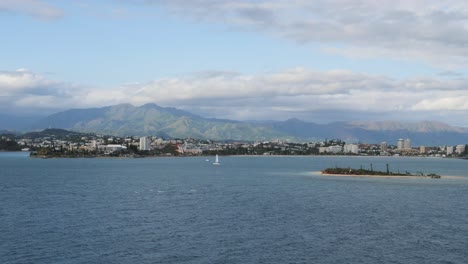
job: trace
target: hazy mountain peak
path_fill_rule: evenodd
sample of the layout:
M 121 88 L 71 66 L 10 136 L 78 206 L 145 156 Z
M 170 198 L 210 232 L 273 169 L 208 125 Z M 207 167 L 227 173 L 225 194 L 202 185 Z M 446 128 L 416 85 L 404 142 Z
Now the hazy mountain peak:
M 386 130 L 389 131 L 406 130 L 414 132 L 457 132 L 461 133 L 464 132 L 464 129 L 456 127 L 451 126 L 442 122 L 434 121 L 408 122 L 392 121 L 356 121 L 352 122 L 346 122 L 355 127 L 361 128 L 367 130 L 378 131 L 382 131 Z
M 120 135 L 169 135 L 173 137 L 191 137 L 213 139 L 217 140 L 226 139 L 247 139 L 254 140 L 258 139 L 286 137 L 288 135 L 263 126 L 225 120 L 219 120 L 204 118 L 185 111 L 170 107 L 162 107 L 151 103 L 136 107 L 130 104 L 123 104 L 100 108 L 86 109 L 73 109 L 51 115 L 38 123 L 34 128 L 45 128 L 50 127 L 68 129 L 85 132 L 96 132 L 105 134 Z
M 160 109 L 164 108 L 154 103 L 147 103 L 145 104 L 140 106 L 140 108 L 151 109 L 151 108 L 156 109 Z
M 54 114 L 40 121 L 34 128 L 61 128 L 84 132 L 90 132 L 115 135 L 166 135 L 179 138 L 188 137 L 221 140 L 229 139 L 240 140 L 251 140 L 286 139 L 313 141 L 337 138 L 351 142 L 362 142 L 375 143 L 386 141 L 391 144 L 399 138 L 410 138 L 414 144 L 436 145 L 445 144 L 461 144 L 468 141 L 468 134 L 464 129 L 450 126 L 442 122 L 426 121 L 412 123 L 395 121 L 355 122 L 336 122 L 328 124 L 318 124 L 294 118 L 283 121 L 262 121 L 250 122 L 205 118 L 177 108 L 159 106 L 153 103 L 140 106 L 134 106 L 130 104 L 123 104 L 99 108 L 79 109 L 73 109 Z
M 306 123 L 306 122 L 297 118 L 290 118 L 285 121 L 287 123 Z

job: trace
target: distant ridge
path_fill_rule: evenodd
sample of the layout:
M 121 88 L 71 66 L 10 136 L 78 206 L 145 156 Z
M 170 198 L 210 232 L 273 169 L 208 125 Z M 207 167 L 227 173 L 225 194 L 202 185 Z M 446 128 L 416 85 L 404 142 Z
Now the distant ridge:
M 35 132 L 29 132 L 22 135 L 23 138 L 28 138 L 33 139 L 37 138 L 52 137 L 59 139 L 67 139 L 71 137 L 78 136 L 87 136 L 88 134 L 65 130 L 63 129 L 57 129 L 53 128 L 55 129 L 45 129 L 41 131 Z
M 413 123 L 406 122 L 388 121 L 378 121 L 374 122 L 348 122 L 349 124 L 362 129 L 377 131 L 388 131 L 407 130 L 413 132 L 423 132 L 421 133 L 430 132 L 450 132 L 465 133 L 467 129 L 456 127 L 450 126 L 444 123 L 435 121 L 424 121 Z
M 326 138 L 331 139 L 339 138 L 347 142 L 353 142 L 376 143 L 385 142 L 395 145 L 399 138 L 410 138 L 413 146 L 423 145 L 430 146 L 449 145 L 464 144 L 468 142 L 468 132 L 465 128 L 453 127 L 440 122 L 425 121 L 412 123 L 406 122 L 389 121 L 369 122 L 336 122 L 328 124 L 316 124 L 295 119 L 291 119 L 281 122 L 273 122 L 271 126 L 280 131 L 296 137 L 311 136 L 322 139 Z
M 426 121 L 412 123 L 408 122 L 387 121 L 369 122 L 336 122 L 328 124 L 318 124 L 293 118 L 285 121 L 240 121 L 202 117 L 189 112 L 169 107 L 162 107 L 155 104 L 147 104 L 137 107 L 130 104 L 122 104 L 106 107 L 82 109 L 72 109 L 51 115 L 34 124 L 33 129 L 56 128 L 67 129 L 80 132 L 97 133 L 122 136 L 127 135 L 134 135 L 138 136 L 149 135 L 177 138 L 183 138 L 190 137 L 202 139 L 225 140 L 271 140 L 276 139 L 300 141 L 313 141 L 327 139 L 341 139 L 347 142 L 355 142 L 378 143 L 385 141 L 389 144 L 395 144 L 399 138 L 410 138 L 413 146 L 422 145 L 430 146 L 464 144 L 468 143 L 468 132 L 465 128 L 454 127 L 440 122 Z
M 167 107 L 161 107 L 155 104 L 148 104 L 138 107 L 128 104 L 121 104 L 119 105 L 109 106 L 100 108 L 80 109 L 72 109 L 51 115 L 41 120 L 35 124 L 34 128 L 39 129 L 51 127 L 56 128 L 69 129 L 82 132 L 91 132 L 116 135 L 153 135 L 180 138 L 190 137 L 203 139 L 226 140 L 262 140 L 278 138 L 288 138 L 288 135 L 274 130 L 268 127 L 255 125 L 244 122 L 206 118 L 179 109 Z

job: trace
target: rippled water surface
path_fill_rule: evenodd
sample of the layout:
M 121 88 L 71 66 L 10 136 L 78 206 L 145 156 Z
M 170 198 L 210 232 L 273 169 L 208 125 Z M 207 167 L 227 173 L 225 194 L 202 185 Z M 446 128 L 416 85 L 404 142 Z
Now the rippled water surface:
M 0 263 L 370 263 L 468 263 L 468 161 L 451 159 L 334 157 L 220 157 L 221 166 L 214 166 L 204 158 L 96 159 L 31 159 L 20 153 L 0 153 Z M 387 162 L 391 170 L 432 172 L 459 177 L 440 179 L 400 179 L 319 176 L 312 172 L 331 166 L 369 167 L 372 162 L 374 169 L 384 170 Z

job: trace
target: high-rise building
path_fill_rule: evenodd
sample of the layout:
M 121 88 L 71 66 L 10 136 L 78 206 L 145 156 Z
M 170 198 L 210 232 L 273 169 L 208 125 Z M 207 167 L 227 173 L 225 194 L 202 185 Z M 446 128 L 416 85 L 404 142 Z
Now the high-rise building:
M 398 138 L 397 145 L 397 150 L 403 150 L 404 146 L 404 140 L 400 138 L 399 140 Z
M 465 151 L 465 145 L 457 145 L 455 149 L 455 152 L 460 155 L 461 154 Z
M 139 147 L 140 151 L 150 150 L 150 143 L 148 138 L 146 137 L 142 137 L 141 136 L 140 141 Z
M 454 147 L 452 146 L 447 146 L 446 149 L 446 154 L 449 155 L 453 154 Z
M 409 138 L 408 138 L 404 140 L 404 143 L 403 148 L 406 149 L 411 149 L 411 142 Z
M 420 154 L 422 154 L 426 153 L 426 150 L 425 146 L 420 146 Z
M 381 142 L 380 146 L 381 150 L 381 152 L 386 152 L 387 150 L 387 143 L 385 142 Z

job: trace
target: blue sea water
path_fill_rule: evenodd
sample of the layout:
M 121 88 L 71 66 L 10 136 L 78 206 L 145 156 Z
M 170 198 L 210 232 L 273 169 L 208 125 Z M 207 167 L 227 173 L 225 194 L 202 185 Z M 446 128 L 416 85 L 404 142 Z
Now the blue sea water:
M 221 166 L 214 166 L 203 157 L 196 158 L 100 159 L 32 159 L 21 153 L 0 153 L 0 263 L 346 263 L 468 263 L 468 160 L 423 158 L 329 157 L 220 157 Z M 372 162 L 374 169 L 383 170 L 388 162 L 392 171 L 431 172 L 459 177 L 441 179 L 332 177 L 318 175 L 312 173 L 331 166 L 369 167 Z

